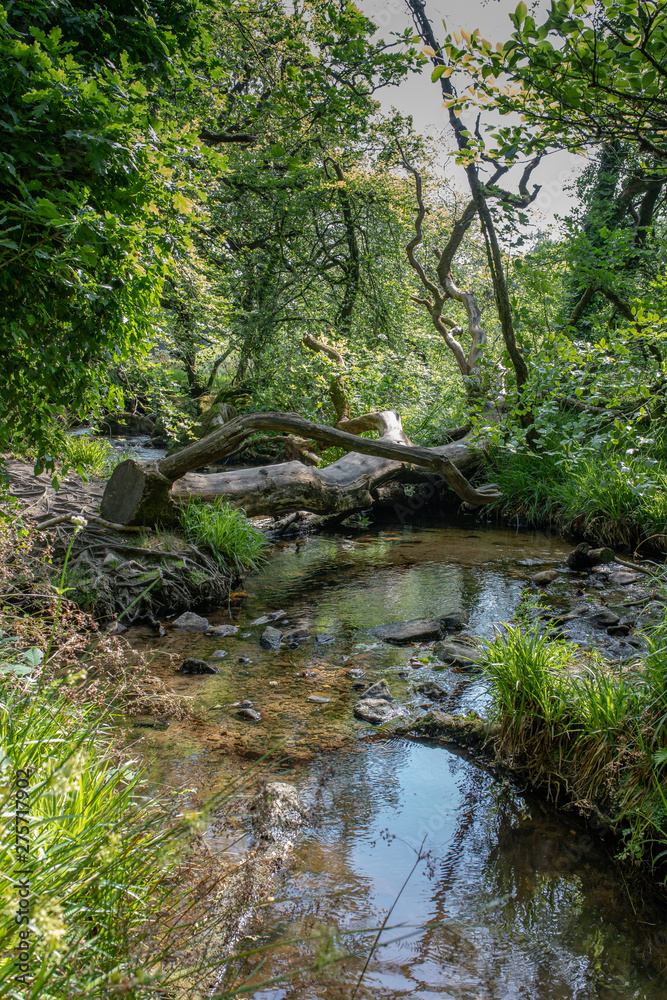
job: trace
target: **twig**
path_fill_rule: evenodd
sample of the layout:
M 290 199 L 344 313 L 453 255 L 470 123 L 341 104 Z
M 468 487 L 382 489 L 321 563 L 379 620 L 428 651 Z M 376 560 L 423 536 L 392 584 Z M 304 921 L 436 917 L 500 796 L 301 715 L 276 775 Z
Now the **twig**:
M 367 957 L 366 961 L 358 979 L 352 994 L 350 1000 L 355 1000 L 369 965 L 371 959 L 378 945 L 381 936 L 386 927 L 388 921 L 402 894 L 419 864 L 423 859 L 422 851 L 426 838 L 424 838 L 420 847 L 414 864 L 404 881 L 400 889 L 386 915 L 377 933 Z
M 614 562 L 628 569 L 651 576 L 655 576 L 656 575 L 654 570 L 623 560 L 616 556 Z

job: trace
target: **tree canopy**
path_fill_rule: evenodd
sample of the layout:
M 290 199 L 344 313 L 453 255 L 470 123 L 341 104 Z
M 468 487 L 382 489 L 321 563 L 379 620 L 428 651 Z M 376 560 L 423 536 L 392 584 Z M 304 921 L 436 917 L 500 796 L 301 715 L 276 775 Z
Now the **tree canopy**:
M 5 4 L 0 25 L 3 148 L 0 154 L 0 263 L 3 375 L 0 391 L 2 447 L 30 450 L 39 464 L 61 461 L 67 428 L 78 421 L 144 419 L 156 442 L 173 448 L 189 442 L 236 411 L 291 410 L 334 425 L 377 407 L 401 410 L 407 434 L 427 445 L 443 443 L 451 426 L 472 423 L 480 437 L 502 449 L 545 457 L 565 425 L 581 456 L 601 446 L 662 462 L 665 322 L 665 1 L 585 3 L 558 0 L 540 17 L 520 4 L 508 19 L 506 38 L 488 39 L 478 26 L 453 33 L 432 18 L 428 2 L 408 0 L 414 27 L 388 36 L 346 0 L 314 0 L 285 7 L 261 0 L 251 6 L 236 0 L 155 4 L 36 3 Z M 438 135 L 418 135 L 411 118 L 377 101 L 431 61 L 431 87 L 439 87 L 455 152 L 445 155 Z M 545 220 L 539 198 L 553 152 L 584 152 L 587 164 L 571 182 L 571 209 L 562 220 Z M 300 455 L 320 461 L 308 443 Z M 447 169 L 453 157 L 464 174 Z

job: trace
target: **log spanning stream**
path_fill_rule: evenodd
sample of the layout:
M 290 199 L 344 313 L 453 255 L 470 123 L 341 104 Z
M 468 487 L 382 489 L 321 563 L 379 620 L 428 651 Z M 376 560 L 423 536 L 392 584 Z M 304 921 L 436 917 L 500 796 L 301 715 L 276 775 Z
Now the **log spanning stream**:
M 569 545 L 541 534 L 447 527 L 434 529 L 395 529 L 350 537 L 316 537 L 276 546 L 264 570 L 247 581 L 248 599 L 207 615 L 212 624 L 233 623 L 240 631 L 223 639 L 171 630 L 160 640 L 137 628 L 128 633 L 134 644 L 206 659 L 220 667 L 217 676 L 175 676 L 177 689 L 197 699 L 200 723 L 173 723 L 166 731 L 132 728 L 131 738 L 142 740 L 156 779 L 169 786 L 214 790 L 268 748 L 282 743 L 285 757 L 276 777 L 297 786 L 312 815 L 299 835 L 278 896 L 260 933 L 274 944 L 250 994 L 257 1000 L 330 1000 L 352 997 L 373 934 L 393 907 L 356 997 L 484 1000 L 667 1000 L 667 906 L 646 881 L 613 861 L 613 844 L 453 747 L 395 737 L 377 738 L 371 726 L 354 719 L 352 709 L 358 695 L 348 671 L 363 671 L 365 680 L 385 679 L 399 702 L 415 709 L 425 700 L 415 689 L 427 679 L 446 687 L 448 710 L 485 710 L 489 698 L 483 678 L 435 668 L 425 647 L 386 645 L 371 635 L 371 628 L 393 621 L 432 617 L 458 607 L 469 615 L 468 634 L 489 637 L 495 623 L 508 620 L 533 588 L 526 578 L 539 569 L 562 566 Z M 631 601 L 639 584 L 608 583 L 595 574 L 583 580 L 566 573 L 543 595 L 547 604 L 565 611 L 581 601 L 615 608 Z M 261 650 L 255 618 L 281 609 L 286 614 L 274 624 L 284 630 L 306 628 L 312 637 L 295 648 Z M 328 941 L 355 954 L 326 978 L 302 973 Z M 612 658 L 635 652 L 625 639 L 591 634 L 575 623 L 573 637 L 599 645 Z M 261 715 L 259 723 L 239 718 L 234 704 L 248 698 Z M 288 974 L 293 980 L 266 986 L 260 983 Z M 227 848 L 212 834 L 212 850 Z M 312 935 L 325 926 L 331 938 Z

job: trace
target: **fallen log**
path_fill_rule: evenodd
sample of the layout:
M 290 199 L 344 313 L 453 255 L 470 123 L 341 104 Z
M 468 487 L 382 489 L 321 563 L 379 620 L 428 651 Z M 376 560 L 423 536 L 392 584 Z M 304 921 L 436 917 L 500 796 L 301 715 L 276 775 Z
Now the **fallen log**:
M 303 510 L 326 514 L 372 506 L 371 490 L 394 478 L 405 465 L 417 466 L 440 475 L 463 501 L 474 507 L 495 501 L 501 496 L 495 487 L 474 488 L 462 473 L 476 464 L 473 452 L 463 440 L 436 448 L 423 448 L 412 444 L 404 433 L 397 411 L 385 410 L 349 420 L 334 428 L 310 421 L 291 413 L 259 413 L 236 417 L 200 441 L 156 462 L 138 463 L 131 459 L 116 467 L 107 485 L 101 503 L 102 517 L 120 524 L 151 524 L 168 516 L 176 500 L 223 498 L 244 509 L 251 516 Z M 297 461 L 271 466 L 206 474 L 191 472 L 233 453 L 248 437 L 260 431 L 281 431 L 345 449 L 349 453 L 324 469 L 309 468 Z M 375 440 L 357 436 L 369 430 L 377 430 L 382 436 Z

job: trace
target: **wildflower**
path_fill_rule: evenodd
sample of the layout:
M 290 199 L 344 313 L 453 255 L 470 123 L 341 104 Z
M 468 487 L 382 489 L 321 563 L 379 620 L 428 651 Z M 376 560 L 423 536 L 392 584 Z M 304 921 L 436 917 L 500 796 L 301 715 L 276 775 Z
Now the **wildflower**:
M 87 526 L 88 522 L 82 515 L 72 515 L 71 521 L 76 527 L 76 534 L 82 530 Z

